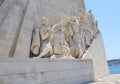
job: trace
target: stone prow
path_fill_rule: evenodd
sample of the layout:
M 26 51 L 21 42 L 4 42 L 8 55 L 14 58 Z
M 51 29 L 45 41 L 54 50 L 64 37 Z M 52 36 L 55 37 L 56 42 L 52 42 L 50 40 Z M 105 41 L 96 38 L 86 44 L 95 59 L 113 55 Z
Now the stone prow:
M 40 23 L 43 16 L 45 16 L 49 19 L 50 23 L 50 26 L 59 22 L 67 17 L 77 16 L 79 8 L 82 8 L 84 13 L 86 10 L 84 4 L 84 0 L 58 0 L 51 0 L 53 1 L 47 0 L 5 0 L 1 6 L 0 9 L 0 62 L 0 84 L 7 84 L 13 81 L 16 83 L 12 83 L 15 84 L 19 81 L 21 82 L 19 84 L 25 83 L 27 84 L 31 84 L 30 82 L 32 81 L 32 84 L 38 82 L 39 83 L 44 83 L 52 81 L 51 82 L 46 84 L 57 84 L 55 83 L 64 84 L 72 84 L 85 83 L 91 81 L 93 81 L 93 79 L 95 75 L 95 79 L 102 77 L 109 74 L 104 46 L 101 33 L 99 32 L 95 38 L 93 40 L 90 46 L 83 55 L 81 59 L 74 59 L 76 60 L 67 59 L 65 62 L 64 60 L 60 61 L 51 59 L 47 60 L 45 59 L 41 59 L 46 61 L 41 61 L 40 57 L 36 62 L 36 60 L 29 58 L 30 52 L 30 47 L 32 35 L 33 28 L 34 26 L 34 22 L 37 21 Z M 85 19 L 88 17 L 85 17 L 81 14 L 80 14 L 84 19 L 83 23 L 82 28 L 88 28 L 91 26 L 86 23 L 88 23 L 89 22 Z M 87 15 L 89 15 L 90 22 L 92 18 L 93 21 L 89 23 L 93 23 L 94 19 L 91 13 L 91 12 Z M 89 34 L 86 30 L 85 36 L 87 32 L 88 33 L 88 37 L 89 39 Z M 1 83 L 1 79 L 2 80 L 6 83 Z M 3 61 L 2 58 L 7 58 Z M 12 60 L 8 59 L 10 56 Z M 34 73 L 29 72 L 29 71 L 33 71 Z M 22 58 L 20 59 L 14 59 L 16 58 Z M 96 24 L 93 25 L 98 25 L 95 21 Z M 48 71 L 44 72 L 46 71 L 44 70 L 50 70 Z M 21 80 L 22 78 L 23 82 L 19 80 Z M 5 73 L 10 72 L 7 74 Z M 14 79 L 17 78 L 18 76 L 18 79 Z M 87 24 L 87 27 L 85 25 Z
M 92 59 L 93 61 L 93 65 L 94 71 L 95 79 L 106 76 L 107 75 L 109 75 L 109 71 L 107 62 L 106 55 L 104 47 L 103 39 L 102 38 L 102 34 L 99 32 L 92 42 L 90 46 L 84 54 L 82 58 L 83 59 Z

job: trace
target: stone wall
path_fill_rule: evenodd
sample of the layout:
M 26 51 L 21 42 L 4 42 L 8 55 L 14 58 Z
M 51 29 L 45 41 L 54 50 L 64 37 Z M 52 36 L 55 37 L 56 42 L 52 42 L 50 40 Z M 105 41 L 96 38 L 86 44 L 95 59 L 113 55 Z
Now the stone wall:
M 9 0 L 5 1 L 5 2 L 9 3 L 4 5 L 6 5 L 13 4 L 10 6 L 4 6 L 3 11 L 1 9 L 0 14 L 0 16 L 3 16 L 3 14 L 7 14 L 2 18 L 1 17 L 0 20 L 2 19 L 3 22 L 2 23 L 0 26 L 1 27 L 0 30 L 0 55 L 1 59 L 3 56 L 4 58 L 8 57 L 12 57 L 14 50 L 15 49 L 18 36 L 19 32 L 21 28 L 21 24 L 23 19 L 24 12 L 23 11 L 25 10 L 27 2 L 27 0 L 11 0 L 11 2 L 6 2 Z M 6 8 L 11 7 L 8 9 Z
M 0 4 L 1 3 L 1 6 L 0 6 L 0 29 L 2 25 L 4 23 L 4 20 L 5 20 L 6 16 L 8 15 L 10 9 L 13 4 L 15 0 L 4 0 L 4 3 L 3 0 L 1 0 Z M 2 3 L 1 2 L 2 2 Z
M 94 75 L 92 63 L 92 60 L 87 59 L 81 60 L 64 60 L 60 59 L 58 60 L 40 59 L 7 59 L 0 59 L 0 84 L 80 84 L 90 82 L 94 80 Z
M 109 74 L 109 72 L 106 56 L 104 46 L 102 36 L 103 35 L 99 34 L 97 36 L 90 47 L 84 55 L 82 59 L 92 59 L 93 60 L 93 64 L 95 77 L 96 79 L 102 77 L 103 77 Z
M 63 20 L 64 18 L 78 15 L 78 9 L 81 8 L 85 9 L 84 2 L 84 0 L 60 0 L 58 3 L 58 0 L 51 0 L 53 1 L 47 0 L 40 0 L 40 9 L 42 10 L 39 11 L 40 15 L 40 18 L 44 16 L 45 16 L 50 20 L 50 24 L 52 24 L 52 25 L 57 23 L 61 21 L 59 20 Z

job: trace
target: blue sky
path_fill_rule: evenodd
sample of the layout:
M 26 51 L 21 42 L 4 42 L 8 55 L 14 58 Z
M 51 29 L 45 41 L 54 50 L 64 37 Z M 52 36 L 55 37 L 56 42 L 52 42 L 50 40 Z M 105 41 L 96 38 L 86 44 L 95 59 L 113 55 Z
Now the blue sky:
M 120 58 L 120 0 L 115 1 L 113 0 L 85 0 L 86 9 L 88 9 L 86 10 L 92 9 L 93 14 L 96 19 L 98 20 L 99 24 L 99 29 L 102 33 L 105 47 L 107 58 L 108 59 L 116 59 Z

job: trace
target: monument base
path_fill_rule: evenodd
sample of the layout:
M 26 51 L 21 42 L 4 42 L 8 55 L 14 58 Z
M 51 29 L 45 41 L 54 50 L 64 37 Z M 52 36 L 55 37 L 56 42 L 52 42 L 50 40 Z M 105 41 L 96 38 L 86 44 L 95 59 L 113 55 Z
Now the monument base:
M 0 59 L 0 84 L 76 84 L 87 83 L 93 81 L 94 81 L 94 74 L 92 60 L 87 59 L 77 60 L 70 60 L 56 59 L 52 60 L 48 59 Z

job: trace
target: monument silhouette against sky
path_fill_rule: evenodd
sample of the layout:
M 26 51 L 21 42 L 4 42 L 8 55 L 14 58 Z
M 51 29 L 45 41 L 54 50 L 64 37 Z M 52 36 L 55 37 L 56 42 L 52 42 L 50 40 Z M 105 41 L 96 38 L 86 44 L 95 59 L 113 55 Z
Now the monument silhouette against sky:
M 0 12 L 0 84 L 38 84 L 71 84 L 86 83 L 91 82 L 98 78 L 103 77 L 109 74 L 108 66 L 107 64 L 105 51 L 101 33 L 98 28 L 98 21 L 94 17 L 90 9 L 87 13 L 84 4 L 84 0 L 59 0 L 61 1 L 55 0 L 5 0 L 1 3 Z

